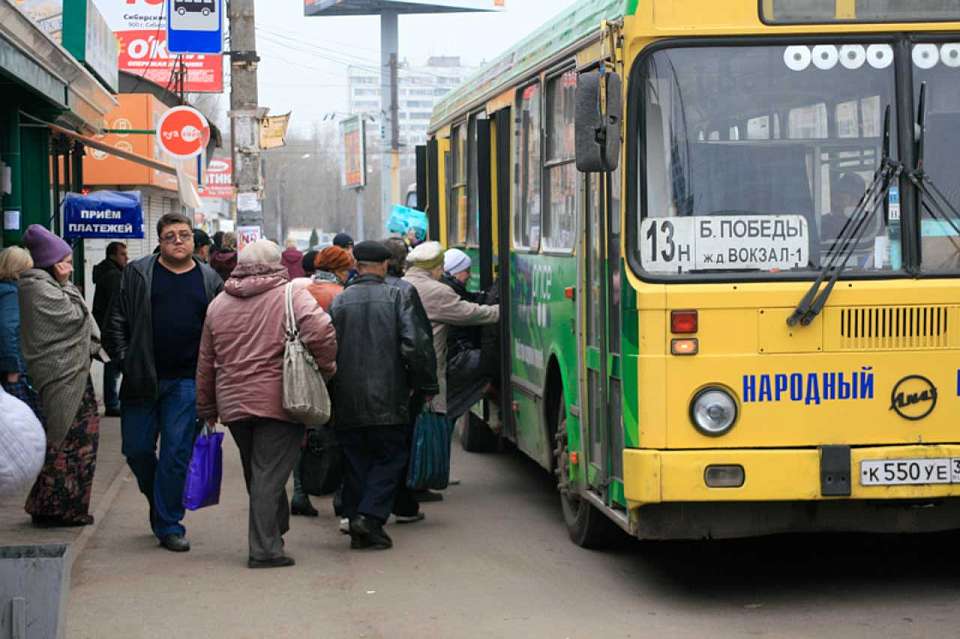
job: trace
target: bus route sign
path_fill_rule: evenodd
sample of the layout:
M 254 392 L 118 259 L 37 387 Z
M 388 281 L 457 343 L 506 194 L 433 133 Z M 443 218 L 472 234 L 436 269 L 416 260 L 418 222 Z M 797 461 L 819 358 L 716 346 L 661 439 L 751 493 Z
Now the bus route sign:
M 167 25 L 168 39 L 167 46 L 169 53 L 180 54 L 220 54 L 223 49 L 223 0 L 166 0 L 168 20 Z
M 802 215 L 719 215 L 644 219 L 641 229 L 641 258 L 646 271 L 658 273 L 682 273 L 694 271 L 725 270 L 751 270 L 770 271 L 794 269 L 806 266 L 809 260 L 809 242 L 807 221 Z

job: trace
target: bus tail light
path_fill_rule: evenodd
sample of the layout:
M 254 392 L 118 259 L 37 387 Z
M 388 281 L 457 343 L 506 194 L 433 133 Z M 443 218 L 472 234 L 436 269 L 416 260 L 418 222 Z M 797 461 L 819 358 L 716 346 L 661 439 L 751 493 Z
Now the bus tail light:
M 696 338 L 690 339 L 674 339 L 671 343 L 671 352 L 673 355 L 684 356 L 696 355 L 699 351 L 699 344 Z
M 739 465 L 711 465 L 706 468 L 704 475 L 705 484 L 709 487 L 714 488 L 738 488 L 744 485 L 745 481 L 745 473 L 743 467 Z
M 693 334 L 698 332 L 698 310 L 675 310 L 671 312 L 671 332 L 675 334 Z

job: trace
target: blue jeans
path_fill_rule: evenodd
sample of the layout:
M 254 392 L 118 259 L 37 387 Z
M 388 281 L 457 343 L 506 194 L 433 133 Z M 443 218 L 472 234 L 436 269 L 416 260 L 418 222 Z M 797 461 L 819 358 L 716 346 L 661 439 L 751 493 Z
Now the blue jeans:
M 151 506 L 151 525 L 156 536 L 161 539 L 170 534 L 186 534 L 181 522 L 185 513 L 182 501 L 186 474 L 192 453 L 196 432 L 196 388 L 194 379 L 171 380 L 159 380 L 159 398 L 152 402 L 122 402 L 121 428 L 122 432 L 122 451 L 138 482 L 139 487 Z M 160 446 L 158 460 L 157 451 L 158 438 Z
M 119 367 L 116 362 L 111 361 L 104 364 L 103 373 L 103 398 L 105 409 L 110 410 L 119 409 L 120 405 L 117 386 L 121 372 Z

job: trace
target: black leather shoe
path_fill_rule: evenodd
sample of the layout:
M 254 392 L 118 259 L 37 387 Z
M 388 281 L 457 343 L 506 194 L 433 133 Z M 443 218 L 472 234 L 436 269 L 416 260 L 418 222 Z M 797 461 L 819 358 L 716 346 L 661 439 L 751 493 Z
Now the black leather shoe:
M 251 569 L 255 569 L 276 568 L 294 566 L 296 562 L 292 557 L 286 556 L 272 558 L 263 560 L 259 560 L 251 558 L 248 559 L 248 567 Z
M 301 500 L 295 498 L 295 499 L 291 501 L 291 515 L 311 517 L 319 517 L 319 512 L 310 502 L 308 498 Z
M 421 521 L 425 519 L 425 513 L 419 512 L 413 515 L 396 515 L 395 518 L 397 524 L 408 524 L 415 523 Z
M 350 521 L 351 548 L 355 549 L 368 548 L 381 550 L 391 548 L 393 544 L 392 540 L 384 530 L 382 524 L 370 518 L 361 515 Z
M 190 550 L 190 543 L 181 534 L 167 534 L 160 541 L 160 545 L 172 552 L 186 552 Z
M 417 491 L 413 493 L 414 499 L 418 502 L 422 503 L 429 502 L 436 502 L 443 501 L 444 496 L 440 493 L 429 490 L 425 490 L 421 491 Z

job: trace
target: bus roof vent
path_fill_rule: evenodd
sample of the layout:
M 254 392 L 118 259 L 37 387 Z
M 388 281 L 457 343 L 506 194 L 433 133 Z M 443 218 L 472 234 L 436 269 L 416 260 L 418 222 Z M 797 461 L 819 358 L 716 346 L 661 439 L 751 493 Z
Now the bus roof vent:
M 825 318 L 827 342 L 825 350 L 858 351 L 933 349 L 953 348 L 959 343 L 958 334 L 960 327 L 960 306 L 934 305 L 918 306 L 891 306 L 853 307 L 829 309 Z

